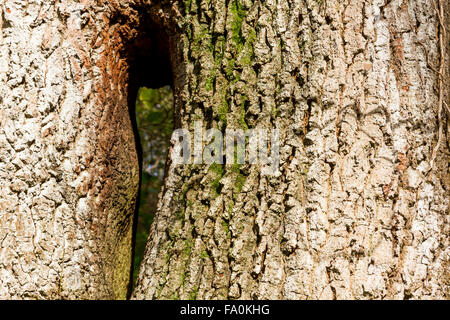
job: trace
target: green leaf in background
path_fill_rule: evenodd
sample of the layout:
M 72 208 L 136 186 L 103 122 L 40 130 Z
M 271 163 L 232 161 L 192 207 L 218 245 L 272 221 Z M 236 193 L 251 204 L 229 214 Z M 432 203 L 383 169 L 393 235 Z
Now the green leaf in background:
M 136 101 L 136 117 L 143 155 L 140 201 L 136 234 L 134 266 L 133 280 L 135 284 L 147 241 L 150 228 L 152 222 L 155 214 L 159 192 L 163 184 L 164 173 L 164 169 L 171 136 L 173 129 L 173 96 L 172 89 L 168 86 L 157 89 L 147 88 L 143 87 L 139 89 Z

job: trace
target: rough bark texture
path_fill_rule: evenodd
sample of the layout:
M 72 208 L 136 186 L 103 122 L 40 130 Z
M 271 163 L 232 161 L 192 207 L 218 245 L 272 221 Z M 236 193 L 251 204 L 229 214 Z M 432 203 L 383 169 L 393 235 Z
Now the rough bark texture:
M 447 124 L 440 100 L 449 101 L 441 90 L 447 90 L 437 73 L 449 62 L 442 55 L 445 44 L 440 40 L 443 34 L 437 14 L 440 8 L 437 1 L 427 0 L 360 1 L 315 0 L 263 1 L 241 0 L 186 1 L 179 8 L 179 32 L 175 36 L 173 52 L 176 126 L 193 129 L 193 120 L 202 119 L 208 128 L 273 128 L 277 123 L 281 131 L 281 169 L 277 176 L 263 176 L 259 166 L 175 166 L 169 162 L 167 176 L 134 297 L 138 299 L 323 299 L 444 298 L 449 296 L 449 185 Z M 439 133 L 443 133 L 436 153 Z
M 156 63 L 144 67 L 154 74 L 147 79 L 155 86 L 168 83 L 165 51 L 170 52 L 175 98 L 176 126 L 192 128 L 194 119 L 202 119 L 208 128 L 273 128 L 277 123 L 282 132 L 281 169 L 277 176 L 263 176 L 258 166 L 175 166 L 168 162 L 167 175 L 134 298 L 258 298 L 310 299 L 323 298 L 443 298 L 449 295 L 448 153 L 447 124 L 440 100 L 449 101 L 438 89 L 446 89 L 436 73 L 445 65 L 436 1 L 426 0 L 359 1 L 307 0 L 274 1 L 228 0 L 171 1 L 7 0 L 1 4 L 0 27 L 0 298 L 124 298 L 127 292 L 131 262 L 132 226 L 139 170 L 129 105 L 138 84 L 145 85 L 139 62 L 155 59 Z M 153 50 L 157 54 L 142 55 L 142 50 Z M 439 131 L 444 134 L 436 153 Z
M 107 1 L 36 1 L 8 0 L 2 2 L 0 20 L 0 247 L 0 298 L 125 298 L 127 294 L 132 252 L 132 223 L 139 178 L 139 171 L 133 131 L 128 109 L 128 66 L 123 44 L 132 31 L 119 24 L 117 4 Z

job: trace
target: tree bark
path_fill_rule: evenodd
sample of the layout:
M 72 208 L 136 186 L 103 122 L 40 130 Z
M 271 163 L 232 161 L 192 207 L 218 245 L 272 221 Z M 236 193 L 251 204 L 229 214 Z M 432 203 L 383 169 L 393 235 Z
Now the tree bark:
M 134 136 L 128 108 L 128 62 L 122 49 L 133 29 L 119 23 L 120 11 L 130 9 L 109 1 L 8 1 L 1 4 L 0 27 L 0 265 L 0 298 L 75 299 L 126 298 L 130 276 L 132 249 L 132 225 L 139 179 L 139 170 Z
M 269 1 L 234 0 L 168 1 L 37 0 L 29 1 L 5 0 L 1 6 L 0 37 L 0 298 L 32 298 L 111 299 L 127 297 L 132 257 L 133 219 L 140 171 L 133 127 L 133 110 L 129 108 L 137 88 L 148 80 L 155 86 L 167 84 L 167 73 L 173 75 L 175 127 L 193 129 L 193 120 L 203 120 L 207 128 L 279 128 L 281 133 L 280 172 L 275 176 L 263 176 L 261 167 L 253 165 L 176 166 L 168 159 L 166 181 L 133 298 L 161 299 L 182 298 L 210 299 L 443 298 L 449 296 L 448 135 L 444 102 L 448 101 L 445 72 L 448 67 L 443 28 L 437 15 L 444 1 L 420 0 L 327 1 L 309 0 Z M 139 68 L 147 49 L 156 53 L 145 68 Z M 170 53 L 171 70 L 164 74 L 166 51 Z
M 134 296 L 138 299 L 367 299 L 449 298 L 449 204 L 448 135 L 444 101 L 448 101 L 446 77 L 438 78 L 448 67 L 443 28 L 438 15 L 444 2 L 428 0 L 408 1 L 313 0 L 265 1 L 239 0 L 186 1 L 179 8 L 179 32 L 174 35 L 176 47 L 173 53 L 176 127 L 193 129 L 193 120 L 203 120 L 206 128 L 235 129 L 279 127 L 281 133 L 280 172 L 275 176 L 263 176 L 261 166 L 251 165 L 236 166 L 176 165 L 169 160 L 166 178 Z

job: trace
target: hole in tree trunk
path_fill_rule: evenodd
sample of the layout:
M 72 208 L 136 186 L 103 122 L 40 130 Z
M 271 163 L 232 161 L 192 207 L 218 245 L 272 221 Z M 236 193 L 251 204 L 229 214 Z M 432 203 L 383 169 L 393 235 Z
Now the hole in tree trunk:
M 169 147 L 171 134 L 173 130 L 173 95 L 171 87 L 166 86 L 158 89 L 155 89 L 143 87 L 139 89 L 136 101 L 136 120 L 139 134 L 142 153 L 141 162 L 141 174 L 139 204 L 137 210 L 137 222 L 135 236 L 133 276 L 133 283 L 135 283 L 146 245 L 150 228 L 157 206 L 159 193 L 163 184 L 165 169 L 165 165 Z
M 165 166 L 173 125 L 173 81 L 170 57 L 170 44 L 168 35 L 162 27 L 149 16 L 144 16 L 141 21 L 145 21 L 139 31 L 139 36 L 127 48 L 127 53 L 129 68 L 129 78 L 128 101 L 140 166 L 140 181 L 139 194 L 134 219 L 133 252 L 133 264 L 131 268 L 130 295 L 135 284 L 147 241 L 150 228 L 156 209 L 159 192 L 163 184 Z

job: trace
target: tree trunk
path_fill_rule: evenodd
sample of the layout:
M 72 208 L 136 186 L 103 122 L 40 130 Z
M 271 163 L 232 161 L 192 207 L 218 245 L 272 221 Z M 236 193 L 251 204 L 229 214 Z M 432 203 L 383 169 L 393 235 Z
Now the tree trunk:
M 133 130 L 128 108 L 128 65 L 126 55 L 121 51 L 127 38 L 122 34 L 132 34 L 133 30 L 118 22 L 122 8 L 112 2 L 76 1 L 6 1 L 1 5 L 0 26 L 0 262 L 0 298 L 69 298 L 73 299 L 126 298 L 130 276 L 132 252 L 132 225 L 139 179 L 139 170 Z
M 447 99 L 444 73 L 447 67 L 443 26 L 443 1 L 422 0 L 364 1 L 311 0 L 267 1 L 237 0 L 186 1 L 179 8 L 179 32 L 174 35 L 173 61 L 176 127 L 193 130 L 194 120 L 202 120 L 206 128 L 231 129 L 263 128 L 280 130 L 280 172 L 275 175 L 262 175 L 263 167 L 256 165 L 177 165 L 169 159 L 166 178 L 134 296 L 138 299 L 369 299 L 445 298 L 449 296 L 449 204 L 448 133 L 444 103 Z
M 165 86 L 173 74 L 175 127 L 193 129 L 193 120 L 202 120 L 207 128 L 230 129 L 264 128 L 280 130 L 280 173 L 267 176 L 259 165 L 177 165 L 168 160 L 166 179 L 134 297 L 141 298 L 257 298 L 311 299 L 318 298 L 443 298 L 449 294 L 448 157 L 449 152 L 444 101 L 448 101 L 444 84 L 446 68 L 444 33 L 437 14 L 443 4 L 430 0 L 408 1 L 336 1 L 300 0 L 292 1 L 210 0 L 177 2 L 140 0 L 116 1 L 27 1 L 5 0 L 1 6 L 0 37 L 0 298 L 125 298 L 128 292 L 132 257 L 133 219 L 140 171 L 133 127 L 133 99 L 138 85 Z

